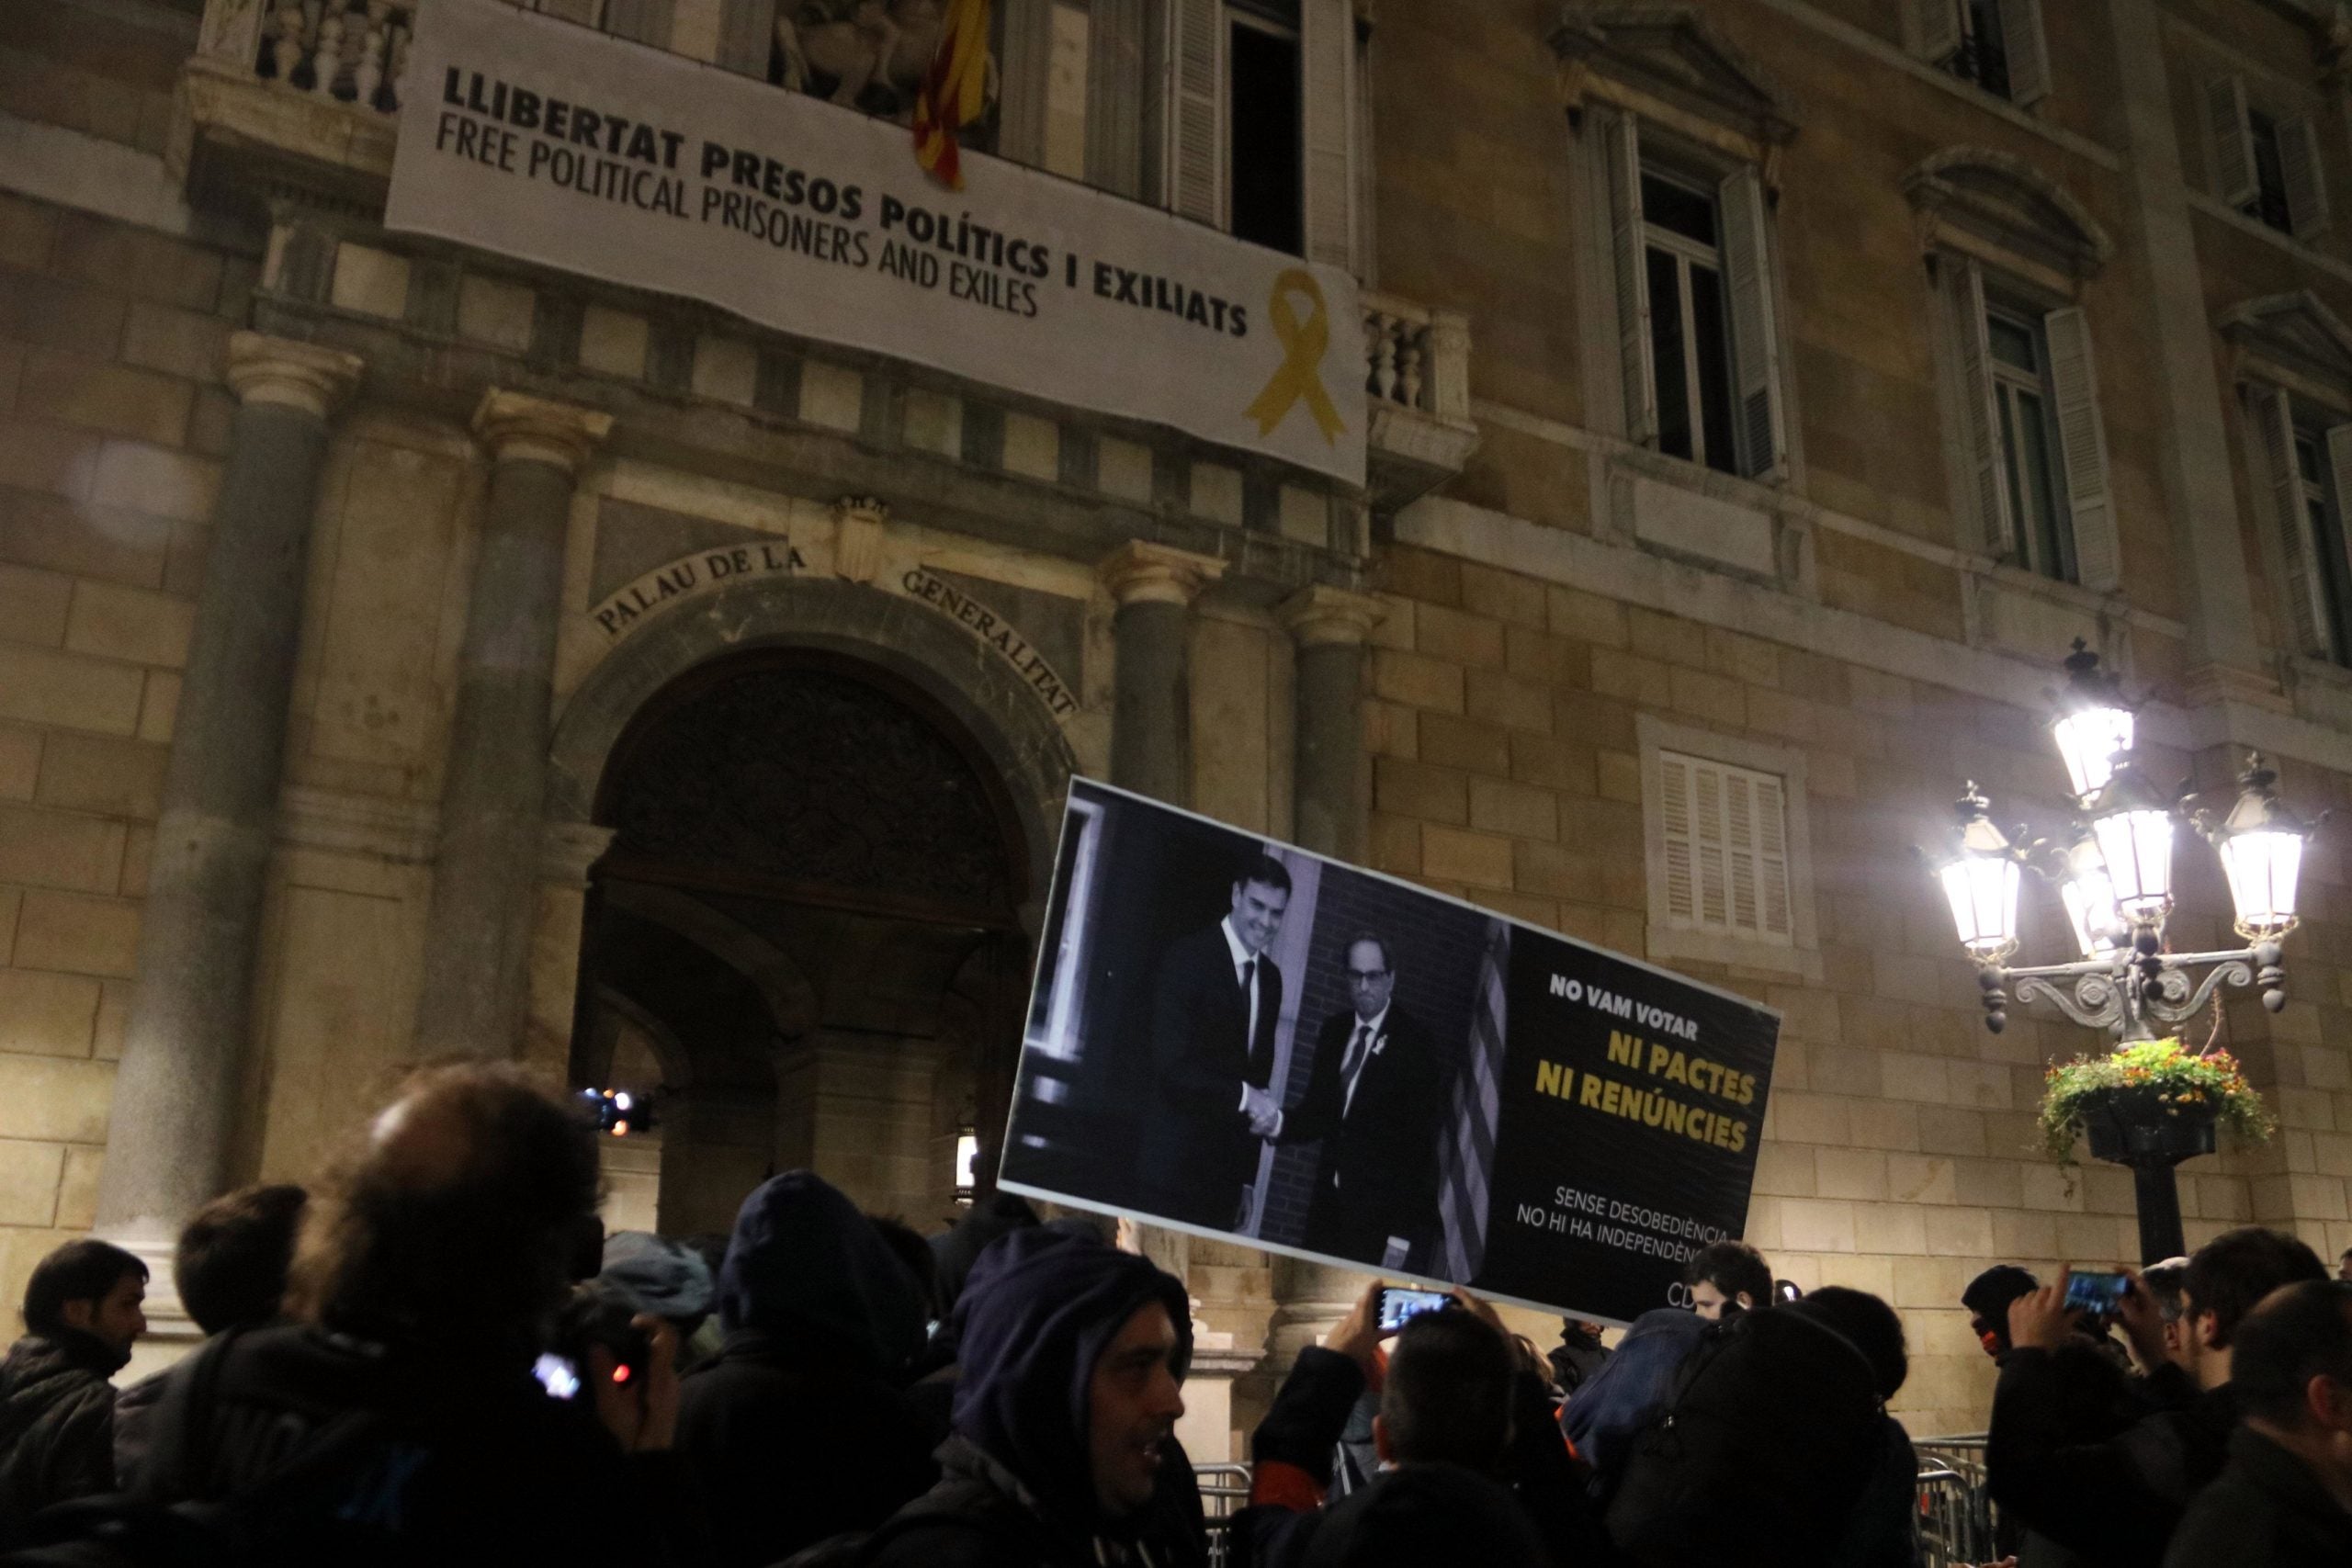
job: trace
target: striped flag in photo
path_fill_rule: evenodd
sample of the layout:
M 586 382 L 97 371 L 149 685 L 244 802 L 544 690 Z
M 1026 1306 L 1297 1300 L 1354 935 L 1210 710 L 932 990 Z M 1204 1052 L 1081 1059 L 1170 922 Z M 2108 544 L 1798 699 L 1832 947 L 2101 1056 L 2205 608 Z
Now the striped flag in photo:
M 1493 1164 L 1507 1018 L 1505 985 L 1509 956 L 1509 926 L 1492 920 L 1476 988 L 1471 1033 L 1464 1058 L 1455 1077 L 1444 1147 L 1441 1154 L 1441 1224 L 1446 1276 L 1460 1284 L 1472 1280 L 1482 1264 L 1488 1204 L 1488 1179 Z

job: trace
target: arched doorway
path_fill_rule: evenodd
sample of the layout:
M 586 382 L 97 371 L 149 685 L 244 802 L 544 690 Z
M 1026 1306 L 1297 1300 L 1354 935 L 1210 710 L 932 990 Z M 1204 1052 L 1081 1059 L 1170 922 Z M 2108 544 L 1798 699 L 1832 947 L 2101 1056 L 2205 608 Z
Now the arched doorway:
M 592 817 L 614 835 L 593 874 L 584 919 L 571 1063 L 574 1082 L 650 1094 L 660 1118 L 659 1226 L 672 1235 L 726 1229 L 744 1192 L 773 1170 L 816 1168 L 866 1208 L 932 1228 L 953 1209 L 958 1134 L 969 1127 L 992 1145 L 1009 1096 L 1029 953 L 1020 913 L 1031 901 L 1034 851 L 1001 773 L 965 724 L 931 693 L 871 661 L 823 648 L 759 648 L 713 658 L 672 679 L 637 709 L 609 750 L 595 792 Z

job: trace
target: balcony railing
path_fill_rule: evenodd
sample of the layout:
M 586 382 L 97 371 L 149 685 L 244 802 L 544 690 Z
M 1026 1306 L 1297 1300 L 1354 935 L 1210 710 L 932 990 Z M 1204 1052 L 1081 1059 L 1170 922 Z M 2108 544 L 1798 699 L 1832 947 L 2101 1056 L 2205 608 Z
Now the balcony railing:
M 195 195 L 243 201 L 280 185 L 290 164 L 301 166 L 332 194 L 347 199 L 379 188 L 390 174 L 393 140 L 418 0 L 209 0 L 196 55 L 187 73 L 186 120 L 178 129 L 174 153 Z M 1478 438 L 1470 416 L 1468 319 L 1389 295 L 1367 292 L 1361 296 L 1370 422 L 1368 485 L 1376 506 L 1398 506 L 1460 473 Z

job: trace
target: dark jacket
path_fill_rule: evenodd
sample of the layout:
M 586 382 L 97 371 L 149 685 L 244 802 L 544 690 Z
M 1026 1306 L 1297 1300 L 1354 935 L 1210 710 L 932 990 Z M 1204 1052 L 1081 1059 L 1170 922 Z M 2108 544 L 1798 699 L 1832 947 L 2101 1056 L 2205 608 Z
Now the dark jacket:
M 2306 1565 L 2352 1563 L 2352 1517 L 2299 1458 L 2259 1432 L 2243 1427 L 2231 1436 L 2227 1462 L 2218 1478 L 2196 1497 L 2184 1517 L 2163 1560 L 2164 1568 L 2302 1568 Z
M 677 1445 L 695 1469 L 711 1509 L 714 1562 L 724 1568 L 762 1568 L 842 1530 L 871 1530 L 938 1479 L 931 1450 L 937 1440 L 900 1393 L 897 1376 L 922 1344 L 926 1311 L 918 1285 L 846 1197 L 805 1170 L 779 1176 L 756 1190 L 742 1204 L 720 1277 L 718 1300 L 728 1335 L 721 1353 L 683 1381 Z
M 1221 922 L 1173 943 L 1161 962 L 1154 988 L 1150 1032 L 1151 1079 L 1155 1101 L 1142 1124 L 1137 1169 L 1147 1208 L 1168 1218 L 1228 1231 L 1238 1224 L 1242 1190 L 1254 1175 L 1260 1145 L 1241 1108 L 1244 1085 L 1262 1089 L 1270 1084 L 1282 998 L 1282 976 L 1271 959 L 1261 957 L 1257 973 L 1259 1003 L 1255 1034 L 1250 1028 L 1250 1007 Z
M 1352 1008 L 1332 1014 L 1320 1030 L 1306 1091 L 1298 1104 L 1286 1113 L 1278 1144 L 1320 1143 L 1319 1155 L 1302 1245 L 1313 1250 L 1379 1267 L 1390 1236 L 1417 1244 L 1435 1213 L 1442 1069 L 1428 1031 L 1404 1010 L 1392 1004 L 1372 1042 L 1349 1102 L 1342 1070 L 1359 1020 Z
M 2155 1409 L 2111 1437 L 2086 1441 L 2078 1435 L 2086 1415 L 2058 1356 L 2021 1347 L 2006 1357 L 1996 1387 L 1987 1446 L 1987 1483 L 1992 1499 L 2038 1534 L 2077 1553 L 2086 1564 L 2136 1568 L 2159 1560 L 2189 1500 L 2222 1471 L 2239 1409 L 2234 1393 L 2228 1385 L 2191 1395 L 2178 1376 L 2147 1379 L 2147 1395 L 2155 1401 L 2184 1400 L 2175 1407 Z
M 524 1365 L 401 1348 L 301 1325 L 254 1330 L 221 1347 L 212 1398 L 197 1401 L 188 1361 L 175 1370 L 154 1424 L 141 1484 L 157 1502 L 222 1501 L 251 1492 L 311 1455 L 345 1452 L 295 1498 L 278 1500 L 266 1523 L 269 1559 L 334 1563 L 343 1568 L 507 1561 L 644 1567 L 692 1560 L 695 1506 L 682 1466 L 671 1453 L 626 1456 L 587 1406 L 548 1397 Z
M 1157 1499 L 1138 1515 L 1107 1518 L 1095 1498 L 1088 1427 L 1094 1363 L 1132 1315 L 1153 1301 L 1165 1306 L 1179 1334 L 1179 1370 L 1191 1354 L 1188 1303 L 1182 1285 L 1146 1260 L 1080 1236 L 1039 1229 L 1016 1232 L 995 1244 L 967 1290 L 961 1314 L 961 1368 L 954 1403 L 955 1435 L 941 1450 L 943 1480 L 879 1530 L 865 1560 L 893 1568 L 1045 1568 L 1120 1562 L 1185 1568 L 1206 1560 L 1199 1497 L 1181 1449 L 1170 1438 L 1162 1447 Z
M 1709 1325 L 1689 1310 L 1659 1307 L 1638 1317 L 1609 1359 L 1569 1399 L 1561 1413 L 1561 1427 L 1581 1460 L 1593 1470 L 1593 1493 L 1604 1500 L 1613 1492 L 1615 1481 L 1631 1457 L 1632 1444 L 1644 1428 L 1670 1404 L 1676 1374 Z
M 64 1328 L 53 1336 L 29 1334 L 16 1343 L 0 1364 L 0 1543 L 15 1543 L 32 1515 L 53 1503 L 112 1491 L 115 1483 L 112 1450 L 112 1411 L 116 1392 L 108 1380 L 127 1363 L 130 1356 L 86 1334 Z
M 1881 1449 L 1874 1472 L 1854 1510 L 1843 1539 L 1827 1561 L 1827 1568 L 1917 1568 L 1920 1559 L 1917 1461 L 1914 1447 L 1901 1423 L 1890 1416 L 1883 1418 Z
M 1612 1556 L 1553 1423 L 1549 1399 L 1539 1378 L 1522 1373 L 1515 1387 L 1514 1443 L 1504 1461 L 1503 1481 L 1450 1464 L 1413 1464 L 1378 1472 L 1363 1487 L 1324 1506 L 1330 1487 L 1333 1448 L 1365 1387 L 1364 1374 L 1353 1359 L 1325 1348 L 1307 1347 L 1252 1438 L 1253 1480 L 1250 1505 L 1235 1517 L 1229 1536 L 1234 1568 L 1369 1568 L 1391 1563 L 1603 1564 Z

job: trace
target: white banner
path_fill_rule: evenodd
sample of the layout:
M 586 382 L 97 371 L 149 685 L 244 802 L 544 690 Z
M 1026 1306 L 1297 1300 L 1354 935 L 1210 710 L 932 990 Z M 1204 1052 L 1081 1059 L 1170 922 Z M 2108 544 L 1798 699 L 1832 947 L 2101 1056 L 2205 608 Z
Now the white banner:
M 966 190 L 952 193 L 921 171 L 908 130 L 717 68 L 488 0 L 424 0 L 409 59 L 386 225 L 628 286 L 700 299 L 784 332 L 907 360 L 1057 403 L 1154 423 L 1361 485 L 1364 479 L 1365 370 L 1356 285 L 1347 273 L 1248 243 L 1149 208 L 986 155 L 965 156 Z

